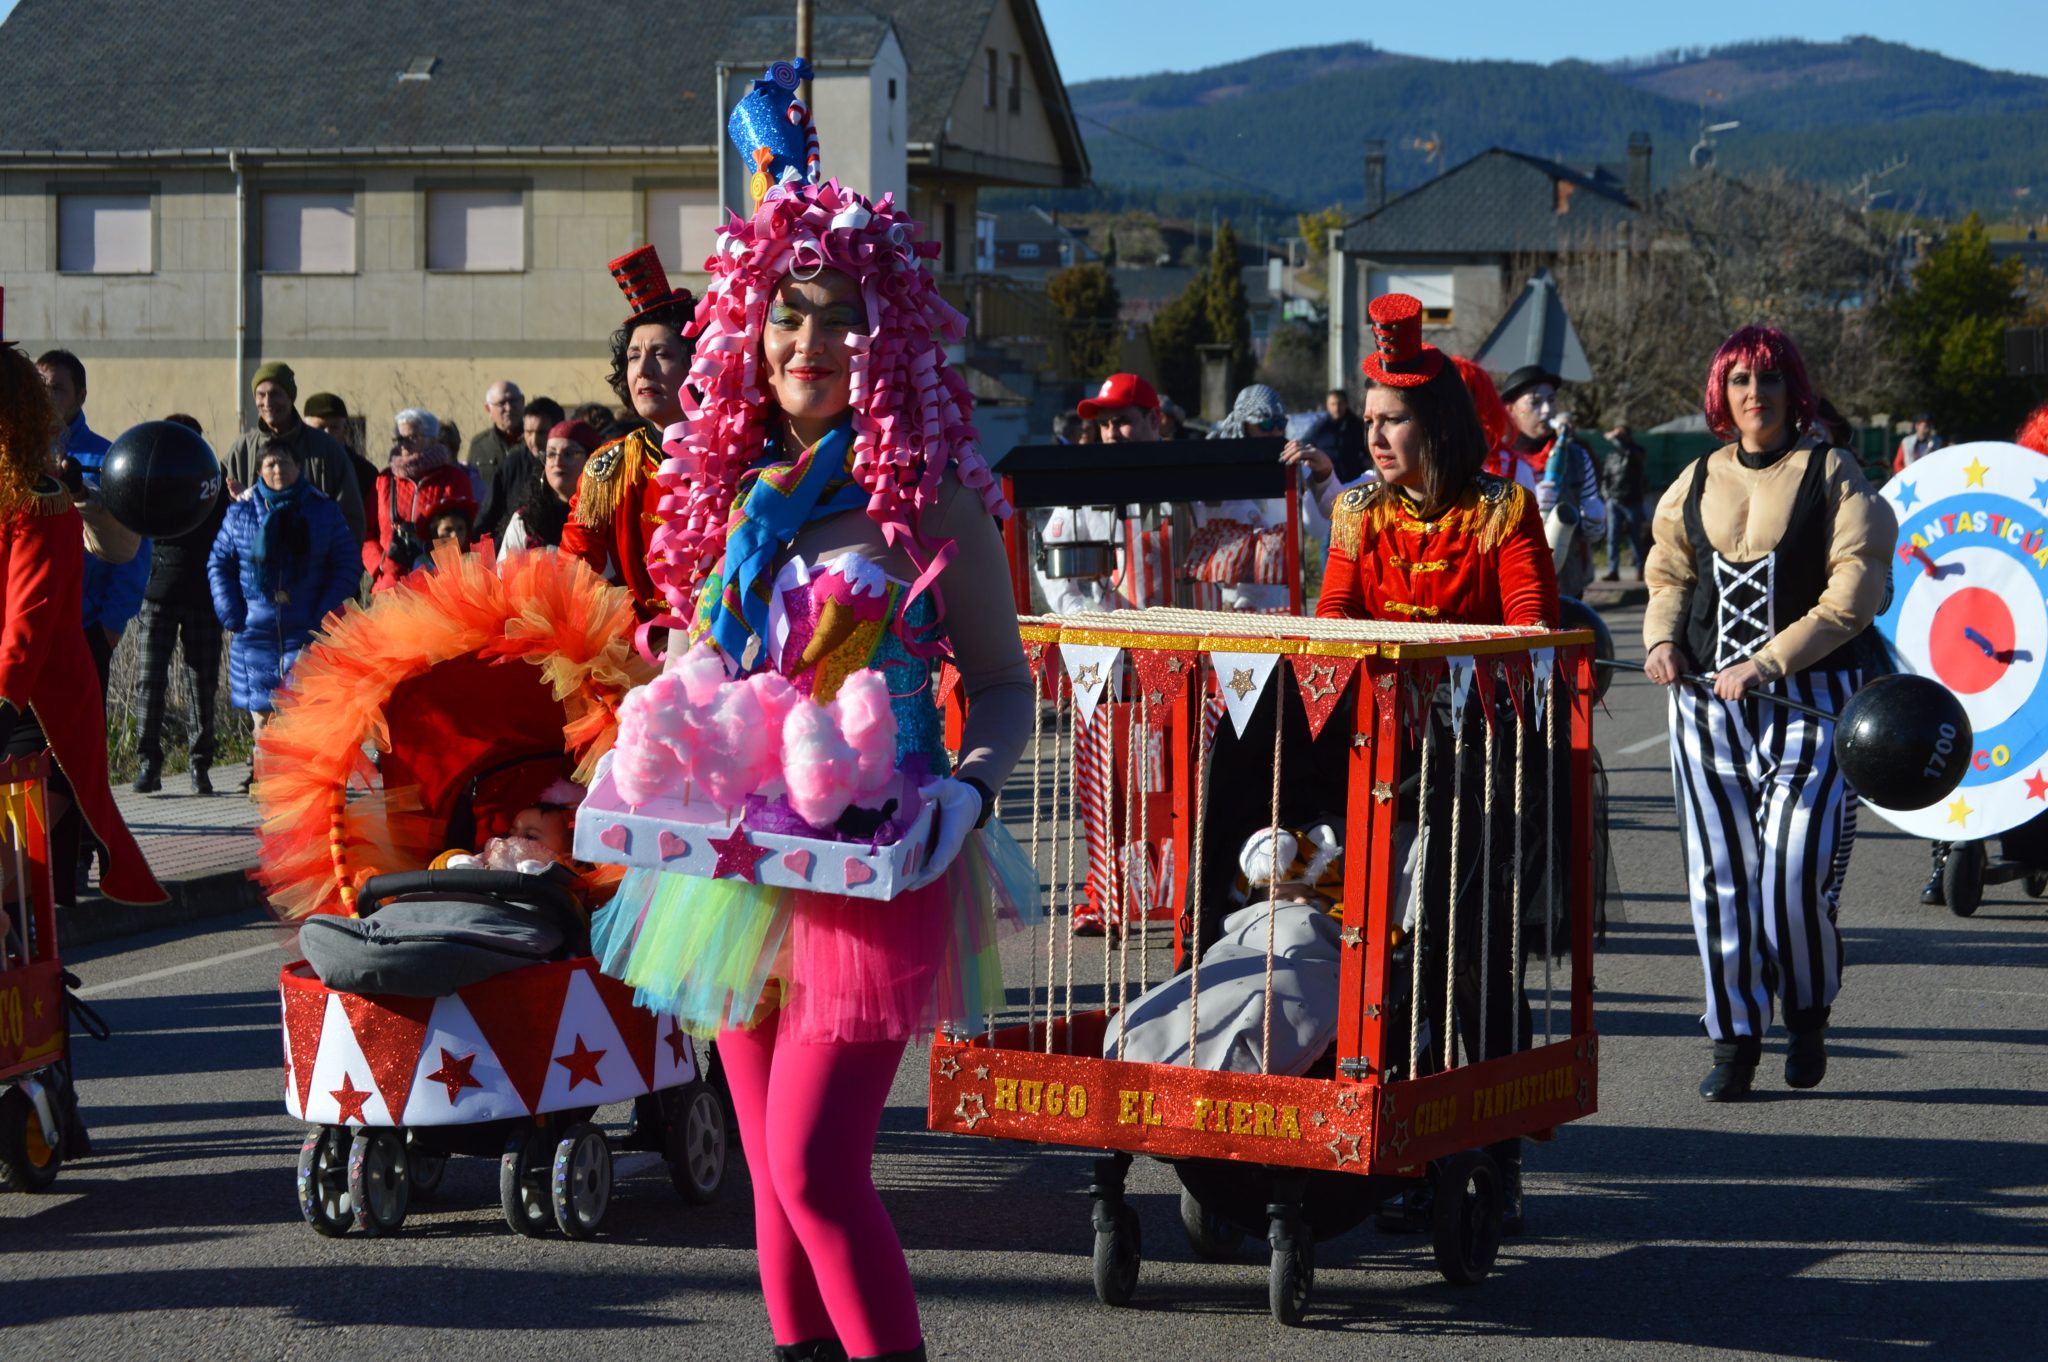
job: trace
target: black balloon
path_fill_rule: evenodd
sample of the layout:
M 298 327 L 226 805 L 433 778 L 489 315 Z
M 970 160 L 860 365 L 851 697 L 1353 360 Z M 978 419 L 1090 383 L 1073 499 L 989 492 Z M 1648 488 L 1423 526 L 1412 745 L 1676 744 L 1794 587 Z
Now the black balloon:
M 1594 634 L 1594 655 L 1597 660 L 1613 663 L 1616 655 L 1612 634 L 1599 612 L 1578 598 L 1564 596 L 1559 598 L 1561 607 L 1559 629 L 1567 631 L 1587 630 Z M 1614 667 L 1595 667 L 1593 675 L 1596 699 L 1603 699 L 1614 676 Z
M 149 538 L 173 538 L 198 528 L 205 520 L 222 490 L 222 469 L 204 437 L 178 422 L 150 421 L 131 427 L 112 442 L 100 471 L 100 497 L 107 510 L 125 526 Z
M 1974 742 L 1971 724 L 1960 700 L 1936 680 L 1909 674 L 1893 674 L 1873 680 L 1855 693 L 1841 711 L 1834 738 L 1836 761 L 1854 791 L 1878 807 L 1903 811 L 1930 807 L 1951 795 L 1967 771 Z

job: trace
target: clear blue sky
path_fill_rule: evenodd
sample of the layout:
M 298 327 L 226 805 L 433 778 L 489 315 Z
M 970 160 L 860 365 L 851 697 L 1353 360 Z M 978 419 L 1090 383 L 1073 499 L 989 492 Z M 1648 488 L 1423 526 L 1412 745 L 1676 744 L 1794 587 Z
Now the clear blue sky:
M 1444 59 L 1508 59 L 1547 62 L 1573 57 L 1600 62 L 1678 48 L 1784 36 L 1829 42 L 1860 33 L 1937 52 L 1988 68 L 2048 75 L 2048 4 L 2041 0 L 1798 0 L 1776 5 L 1709 6 L 1621 0 L 1579 0 L 1572 4 L 1533 4 L 1523 0 L 1459 0 L 1422 4 L 1375 3 L 1346 0 L 1038 0 L 1064 78 L 1070 82 L 1171 70 L 1194 70 L 1265 52 L 1342 41 L 1370 41 L 1383 50 Z

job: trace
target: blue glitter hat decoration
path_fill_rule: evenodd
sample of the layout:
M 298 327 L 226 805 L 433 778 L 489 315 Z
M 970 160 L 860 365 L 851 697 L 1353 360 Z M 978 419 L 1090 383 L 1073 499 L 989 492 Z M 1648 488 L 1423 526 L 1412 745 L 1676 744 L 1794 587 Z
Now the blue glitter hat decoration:
M 730 139 L 752 168 L 748 185 L 757 206 L 776 186 L 794 181 L 816 183 L 819 177 L 819 150 L 816 130 L 808 108 L 796 93 L 800 85 L 813 77 L 809 62 L 800 58 L 792 62 L 778 61 L 772 64 L 734 108 L 727 125 Z

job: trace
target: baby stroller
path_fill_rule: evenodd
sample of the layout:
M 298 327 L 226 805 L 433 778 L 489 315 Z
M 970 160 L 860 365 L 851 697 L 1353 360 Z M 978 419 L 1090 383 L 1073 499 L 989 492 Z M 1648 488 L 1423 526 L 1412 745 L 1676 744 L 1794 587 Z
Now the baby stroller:
M 301 921 L 302 959 L 280 973 L 288 1111 L 314 1126 L 299 1155 L 298 1186 L 302 1216 L 322 1235 L 395 1233 L 413 1200 L 433 1197 L 452 1154 L 499 1158 L 501 1209 L 515 1232 L 591 1237 L 612 1197 L 612 1138 L 592 1120 L 599 1106 L 635 1101 L 634 1143 L 665 1155 L 676 1190 L 695 1203 L 718 1195 L 731 1142 L 728 1099 L 701 1049 L 589 959 L 585 913 L 606 886 L 559 864 L 544 874 L 485 869 L 428 869 L 439 852 L 505 833 L 516 814 L 611 745 L 618 698 L 649 673 L 628 645 L 634 621 L 628 596 L 562 555 L 525 554 L 499 573 L 489 554 L 444 552 L 398 589 L 335 617 L 296 663 L 293 684 L 259 742 L 257 797 L 267 816 L 260 876 L 282 917 Z M 373 772 L 363 744 L 379 750 Z

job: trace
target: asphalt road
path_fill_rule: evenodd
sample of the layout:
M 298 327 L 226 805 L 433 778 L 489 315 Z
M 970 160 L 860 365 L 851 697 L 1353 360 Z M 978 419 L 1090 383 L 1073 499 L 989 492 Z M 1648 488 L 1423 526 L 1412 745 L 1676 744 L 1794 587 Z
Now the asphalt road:
M 2048 1297 L 2048 1120 L 2048 907 L 2001 886 L 1969 921 L 1917 905 L 1925 849 L 1866 818 L 1843 905 L 1851 972 L 1836 1014 L 1828 1083 L 1803 1095 L 1782 1088 L 1775 1039 L 1752 1103 L 1710 1107 L 1695 1096 L 1708 1051 L 1696 1028 L 1698 982 L 1662 742 L 1662 702 L 1638 675 L 1617 684 L 1599 733 L 1612 777 L 1619 877 L 1629 905 L 1598 961 L 1603 1110 L 1529 1154 L 1529 1234 L 1506 1245 L 1493 1278 L 1466 1291 L 1442 1283 L 1422 1242 L 1361 1229 L 1320 1248 L 1310 1327 L 1285 1331 L 1268 1317 L 1263 1245 L 1229 1265 L 1196 1261 L 1179 1232 L 1171 1172 L 1141 1163 L 1131 1180 L 1148 1252 L 1135 1303 L 1122 1311 L 1099 1306 L 1090 1287 L 1086 1153 L 936 1136 L 923 1131 L 923 1055 L 910 1053 L 885 1119 L 876 1168 L 911 1259 L 934 1357 L 981 1359 L 1501 1357 L 2039 1358 Z M 7 1357 L 767 1357 L 768 1333 L 756 1290 L 743 1171 L 711 1208 L 685 1206 L 647 1155 L 632 1160 L 599 1240 L 516 1238 L 497 1217 L 494 1160 L 454 1160 L 442 1195 L 392 1239 L 319 1239 L 298 1219 L 293 1174 L 303 1128 L 283 1112 L 276 976 L 285 941 L 277 927 L 242 920 L 79 952 L 72 962 L 117 1035 L 82 1047 L 83 1093 L 99 1150 L 43 1196 L 0 1196 L 0 1337 Z

